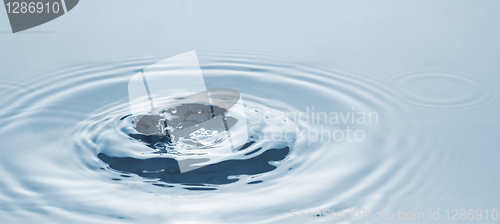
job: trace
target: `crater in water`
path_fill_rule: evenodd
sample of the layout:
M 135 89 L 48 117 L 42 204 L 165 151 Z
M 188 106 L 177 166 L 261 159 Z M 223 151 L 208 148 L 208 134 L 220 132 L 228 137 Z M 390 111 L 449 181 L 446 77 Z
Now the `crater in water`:
M 202 108 L 203 105 L 185 104 L 166 110 L 162 113 L 175 111 L 175 116 L 168 121 L 169 125 L 185 122 L 191 122 L 191 131 L 186 134 L 189 138 L 183 138 L 174 130 L 177 125 L 170 129 L 172 136 L 171 141 L 163 135 L 156 135 L 139 133 L 133 126 L 137 119 L 132 116 L 119 114 L 126 109 L 108 108 L 107 113 L 109 117 L 99 122 L 82 122 L 86 127 L 82 127 L 96 147 L 97 156 L 106 168 L 116 174 L 114 180 L 126 176 L 129 180 L 142 181 L 131 177 L 141 177 L 143 182 L 158 187 L 178 187 L 189 190 L 216 190 L 218 185 L 223 185 L 237 182 L 242 177 L 253 185 L 264 181 L 255 182 L 254 177 L 274 170 L 278 167 L 278 163 L 285 160 L 289 155 L 296 138 L 279 141 L 271 141 L 250 136 L 249 141 L 237 148 L 233 153 L 225 154 L 220 159 L 188 172 L 182 172 L 179 167 L 178 158 L 189 158 L 193 155 L 200 155 L 213 160 L 210 156 L 211 151 L 229 139 L 207 138 L 207 126 L 202 126 L 206 119 L 192 120 L 191 108 Z M 265 120 L 278 117 L 275 110 L 248 101 L 245 108 L 247 121 L 241 121 L 229 116 L 225 117 L 227 121 L 227 128 L 232 128 L 238 122 L 247 122 L 259 128 L 257 134 L 281 129 L 289 131 L 288 133 L 295 133 L 298 127 L 292 123 L 278 124 L 266 123 Z M 212 116 L 218 116 L 224 114 L 224 110 L 214 104 Z M 224 134 L 224 128 L 212 125 L 210 127 L 220 129 L 213 131 Z M 233 139 L 238 137 L 239 132 L 231 132 Z M 195 113 L 203 116 L 205 109 L 200 113 Z M 184 131 L 189 128 L 180 128 Z M 207 159 L 201 162 L 210 161 Z

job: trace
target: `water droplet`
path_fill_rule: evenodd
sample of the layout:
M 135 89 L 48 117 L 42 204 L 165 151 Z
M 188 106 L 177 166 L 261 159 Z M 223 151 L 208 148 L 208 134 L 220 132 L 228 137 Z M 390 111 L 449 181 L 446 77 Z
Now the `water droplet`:
M 177 113 L 177 109 L 173 109 L 172 112 L 172 114 L 176 114 Z
M 198 114 L 201 114 L 202 111 L 200 110 L 198 110 Z
M 182 129 L 183 128 L 182 124 L 179 124 L 177 127 L 177 129 Z

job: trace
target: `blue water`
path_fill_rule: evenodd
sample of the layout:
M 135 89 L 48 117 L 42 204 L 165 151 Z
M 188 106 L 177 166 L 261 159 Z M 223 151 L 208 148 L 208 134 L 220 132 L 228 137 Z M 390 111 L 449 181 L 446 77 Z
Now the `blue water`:
M 490 219 L 458 221 L 469 223 L 493 223 L 491 211 L 500 207 L 499 102 L 500 41 L 498 3 L 493 1 L 420 1 L 416 2 L 376 1 L 268 3 L 264 1 L 242 2 L 189 2 L 85 1 L 57 20 L 18 34 L 1 31 L 0 90 L 0 223 L 302 223 L 319 221 L 293 221 L 291 211 L 315 212 L 330 209 L 337 211 L 364 209 L 376 212 L 425 212 L 425 221 L 348 220 L 344 223 L 447 223 L 445 209 L 489 210 Z M 207 88 L 231 88 L 240 91 L 245 107 L 249 139 L 241 154 L 187 173 L 179 173 L 173 160 L 155 152 L 147 140 L 137 137 L 131 115 L 127 89 L 128 80 L 140 70 L 163 59 L 196 49 Z M 9 31 L 7 17 L 1 12 L 0 30 Z M 440 211 L 440 221 L 429 221 L 429 210 Z M 303 115 L 301 120 L 291 115 Z

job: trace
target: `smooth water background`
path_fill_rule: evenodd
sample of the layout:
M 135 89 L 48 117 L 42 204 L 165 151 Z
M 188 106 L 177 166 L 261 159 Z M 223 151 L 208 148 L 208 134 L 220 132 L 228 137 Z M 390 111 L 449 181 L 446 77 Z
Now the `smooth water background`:
M 445 209 L 500 209 L 499 176 L 499 126 L 500 18 L 498 1 L 307 1 L 183 2 L 151 1 L 81 1 L 71 12 L 51 22 L 27 31 L 11 34 L 5 11 L 0 12 L 0 137 L 0 219 L 2 223 L 157 223 L 235 223 L 289 223 L 292 209 L 304 211 L 367 209 L 374 211 L 408 212 L 423 211 L 427 222 L 444 223 Z M 96 155 L 102 152 L 115 156 L 134 156 L 134 149 L 147 150 L 143 145 L 126 137 L 131 123 L 120 119 L 129 114 L 127 81 L 139 70 L 162 59 L 195 49 L 208 87 L 230 87 L 242 92 L 250 125 L 261 134 L 275 130 L 321 130 L 321 124 L 300 124 L 280 125 L 265 121 L 278 118 L 281 112 L 304 112 L 308 109 L 317 112 L 335 112 L 370 111 L 379 113 L 379 123 L 370 125 L 324 124 L 328 130 L 351 128 L 364 130 L 367 136 L 363 142 L 316 141 L 309 144 L 301 140 L 285 141 L 256 140 L 262 152 L 274 148 L 291 147 L 285 159 L 268 162 L 277 169 L 255 175 L 240 175 L 235 183 L 213 186 L 216 190 L 193 192 L 176 183 L 170 188 L 160 187 L 139 176 L 123 177 L 119 171 L 109 169 Z M 441 211 L 441 221 L 428 221 L 429 209 Z

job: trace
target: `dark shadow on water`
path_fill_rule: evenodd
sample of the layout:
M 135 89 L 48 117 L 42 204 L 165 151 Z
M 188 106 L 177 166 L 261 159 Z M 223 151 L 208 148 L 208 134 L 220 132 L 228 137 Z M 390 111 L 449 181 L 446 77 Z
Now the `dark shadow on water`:
M 253 181 L 246 184 L 256 184 L 264 182 L 261 180 L 257 180 L 259 181 Z
M 275 170 L 276 166 L 270 165 L 269 161 L 281 161 L 289 154 L 289 147 L 285 147 L 280 149 L 270 149 L 255 157 L 244 160 L 228 160 L 213 164 L 208 165 L 185 173 L 180 173 L 177 161 L 172 158 L 160 158 L 140 159 L 128 157 L 111 157 L 99 152 L 98 157 L 110 167 L 115 170 L 130 174 L 132 173 L 145 178 L 152 179 L 156 178 L 165 183 L 174 183 L 192 186 L 203 186 L 206 184 L 228 184 L 238 181 L 238 179 L 228 179 L 229 176 L 242 175 L 255 175 Z
M 168 139 L 166 136 L 158 135 L 152 135 L 134 134 L 129 134 L 129 138 L 130 137 L 133 139 L 138 140 L 142 142 L 147 146 L 150 148 L 155 149 L 156 149 L 155 144 L 158 143 L 168 144 Z

